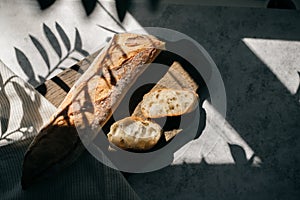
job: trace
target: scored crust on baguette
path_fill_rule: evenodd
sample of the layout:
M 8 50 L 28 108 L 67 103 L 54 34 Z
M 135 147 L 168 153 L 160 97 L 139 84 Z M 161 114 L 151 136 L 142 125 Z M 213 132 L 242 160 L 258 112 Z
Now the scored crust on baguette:
M 156 145 L 161 136 L 162 132 L 160 125 L 154 122 L 134 117 L 127 117 L 116 122 L 110 127 L 110 131 L 107 135 L 109 141 L 120 148 L 124 149 L 139 150 L 146 150 L 150 149 L 155 145 Z
M 196 108 L 198 101 L 198 96 L 195 92 L 188 90 L 165 89 L 158 89 L 145 94 L 141 103 L 141 110 L 144 116 L 148 118 L 158 118 L 168 116 L 178 116 L 192 111 Z
M 21 184 L 23 189 L 27 188 L 31 184 L 43 178 L 51 175 L 70 165 L 80 156 L 84 149 L 77 131 L 91 125 L 95 133 L 106 123 L 122 99 L 127 90 L 136 79 L 156 57 L 164 47 L 165 43 L 150 35 L 142 35 L 129 33 L 115 34 L 111 41 L 100 53 L 95 59 L 87 70 L 73 86 L 48 123 L 43 126 L 39 133 L 33 140 L 25 154 L 23 164 Z

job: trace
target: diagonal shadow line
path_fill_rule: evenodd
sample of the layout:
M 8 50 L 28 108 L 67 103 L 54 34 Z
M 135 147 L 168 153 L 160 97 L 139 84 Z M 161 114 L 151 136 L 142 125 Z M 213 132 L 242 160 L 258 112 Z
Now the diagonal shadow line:
M 107 13 L 110 17 L 122 30 L 126 32 L 126 30 L 124 26 L 110 13 L 111 12 L 107 10 L 99 0 L 97 2 L 100 7 L 106 12 L 104 13 Z
M 63 80 L 56 76 L 51 79 L 54 83 L 55 83 L 62 89 L 66 92 L 69 92 L 70 88 Z
M 115 34 L 117 34 L 120 33 L 107 27 L 105 27 L 101 25 L 97 24 L 97 26 L 107 31 L 114 33 Z
M 84 72 L 80 67 L 80 66 L 76 64 L 74 65 L 69 69 L 72 69 L 81 74 L 85 73 Z

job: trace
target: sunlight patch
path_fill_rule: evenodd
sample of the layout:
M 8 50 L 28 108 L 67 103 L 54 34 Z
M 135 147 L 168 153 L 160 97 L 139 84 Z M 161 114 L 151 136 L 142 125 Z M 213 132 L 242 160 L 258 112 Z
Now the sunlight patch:
M 204 101 L 203 107 L 206 111 L 208 113 L 212 116 L 207 118 L 206 126 L 201 136 L 197 139 L 190 142 L 189 149 L 185 151 L 184 155 L 180 159 L 174 160 L 173 165 L 179 165 L 184 163 L 191 164 L 198 164 L 205 161 L 207 163 L 213 165 L 233 164 L 240 165 L 247 165 L 255 167 L 260 167 L 262 163 L 261 159 L 257 156 L 253 150 L 231 125 L 226 121 L 224 119 L 214 107 L 207 101 Z
M 300 71 L 300 42 L 298 41 L 275 40 L 271 39 L 244 38 L 242 40 L 253 53 L 269 68 L 285 87 L 289 90 L 291 94 L 295 94 L 298 88 L 299 84 L 299 77 L 296 71 Z

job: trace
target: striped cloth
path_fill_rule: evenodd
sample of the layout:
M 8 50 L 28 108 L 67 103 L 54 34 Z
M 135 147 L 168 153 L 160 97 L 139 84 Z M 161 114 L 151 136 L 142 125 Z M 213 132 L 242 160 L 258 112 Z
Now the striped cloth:
M 25 191 L 21 189 L 20 183 L 23 157 L 25 152 L 33 137 L 42 124 L 48 119 L 56 108 L 42 96 L 32 87 L 13 73 L 0 60 L 0 115 L 1 119 L 0 136 L 0 200 L 13 199 L 139 199 L 139 198 L 119 171 L 110 168 L 97 161 L 93 156 L 86 152 L 71 166 L 55 176 L 34 185 Z

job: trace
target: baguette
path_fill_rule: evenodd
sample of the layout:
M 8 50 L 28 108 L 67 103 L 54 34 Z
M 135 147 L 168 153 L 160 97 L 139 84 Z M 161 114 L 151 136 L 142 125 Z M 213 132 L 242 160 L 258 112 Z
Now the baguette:
M 127 117 L 123 119 L 116 122 L 110 127 L 110 131 L 107 135 L 109 141 L 120 148 L 124 149 L 137 150 L 147 150 L 152 148 L 157 143 L 161 136 L 162 130 L 159 124 L 151 121 L 133 117 Z
M 116 34 L 106 48 L 102 50 L 91 65 L 87 70 L 74 85 L 47 124 L 43 126 L 39 133 L 33 140 L 25 154 L 23 164 L 21 184 L 24 190 L 33 183 L 43 178 L 53 174 L 68 166 L 78 158 L 84 149 L 78 134 L 77 130 L 87 128 L 88 126 L 92 127 L 93 132 L 97 133 L 102 126 L 106 123 L 120 102 L 127 90 L 139 75 L 146 68 L 147 64 L 151 63 L 164 47 L 164 43 L 152 36 L 127 33 Z

